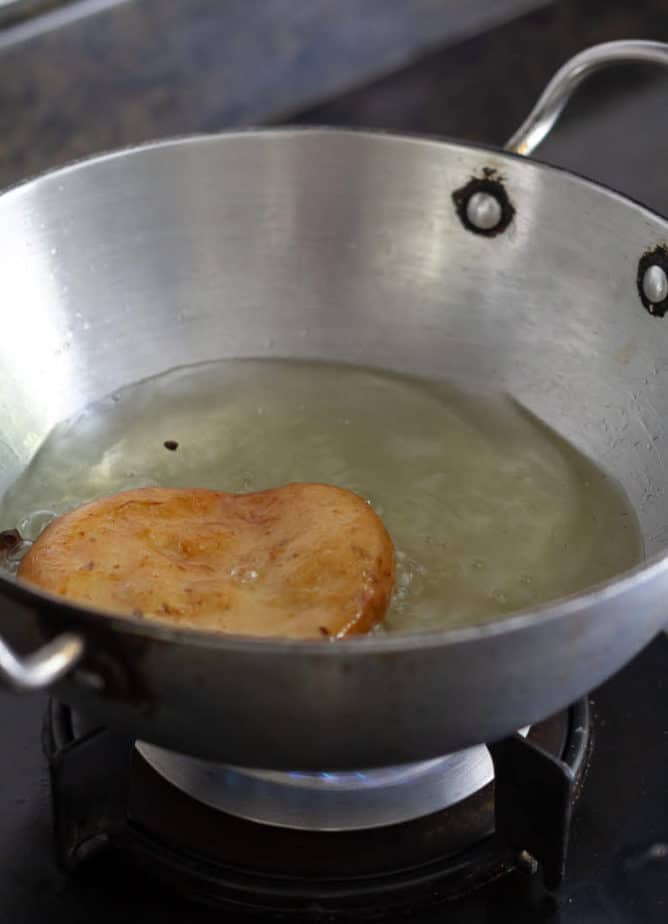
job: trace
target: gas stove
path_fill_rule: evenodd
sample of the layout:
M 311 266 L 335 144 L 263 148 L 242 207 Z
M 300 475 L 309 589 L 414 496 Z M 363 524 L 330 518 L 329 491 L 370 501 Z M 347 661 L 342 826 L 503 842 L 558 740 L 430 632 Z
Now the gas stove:
M 518 866 L 534 872 L 540 864 L 548 887 L 558 887 L 562 877 L 571 809 L 584 773 L 588 751 L 589 711 L 585 702 L 489 749 L 481 747 L 408 766 L 343 773 L 280 773 L 214 765 L 120 737 L 104 728 L 85 730 L 67 708 L 52 702 L 45 725 L 45 749 L 50 768 L 57 849 L 64 869 L 74 869 L 99 850 L 112 849 L 127 862 L 192 900 L 212 906 L 275 914 L 382 917 L 393 911 L 409 912 L 466 894 Z
M 214 765 L 152 747 L 86 721 L 61 703 L 1 698 L 0 714 L 5 732 L 0 851 L 0 919 L 3 923 L 111 921 L 130 912 L 147 920 L 207 922 L 225 920 L 294 918 L 476 922 L 664 922 L 668 913 L 668 637 L 663 636 L 591 698 L 502 742 L 408 766 L 342 773 L 282 773 Z M 39 746 L 38 714 L 44 710 L 42 753 Z

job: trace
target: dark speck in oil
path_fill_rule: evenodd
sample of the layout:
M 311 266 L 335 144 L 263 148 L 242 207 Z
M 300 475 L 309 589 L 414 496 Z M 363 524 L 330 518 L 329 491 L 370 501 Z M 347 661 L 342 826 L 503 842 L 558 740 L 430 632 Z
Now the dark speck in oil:
M 22 538 L 17 529 L 9 529 L 0 532 L 0 553 L 5 553 L 12 552 L 22 542 Z

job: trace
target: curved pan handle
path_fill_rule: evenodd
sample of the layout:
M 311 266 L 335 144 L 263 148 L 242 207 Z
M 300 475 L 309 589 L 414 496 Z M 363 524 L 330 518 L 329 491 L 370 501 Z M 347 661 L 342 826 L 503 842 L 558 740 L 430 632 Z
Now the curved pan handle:
M 526 119 L 505 145 L 506 150 L 522 155 L 528 156 L 538 147 L 551 130 L 573 93 L 587 77 L 608 65 L 624 62 L 649 62 L 668 66 L 668 44 L 639 40 L 622 40 L 592 46 L 576 55 L 564 64 L 550 81 Z
M 18 692 L 46 689 L 74 668 L 84 653 L 84 640 L 75 634 L 66 633 L 58 636 L 31 654 L 20 658 L 0 639 L 0 684 Z

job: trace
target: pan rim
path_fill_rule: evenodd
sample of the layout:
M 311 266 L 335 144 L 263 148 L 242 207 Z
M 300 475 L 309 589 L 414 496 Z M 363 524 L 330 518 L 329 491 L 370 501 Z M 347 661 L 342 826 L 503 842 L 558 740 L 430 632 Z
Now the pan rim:
M 0 190 L 0 201 L 47 181 L 66 176 L 89 167 L 121 159 L 133 154 L 147 153 L 153 150 L 177 148 L 191 144 L 215 144 L 228 139 L 283 138 L 320 135 L 379 140 L 422 146 L 430 146 L 485 153 L 552 174 L 564 176 L 640 210 L 648 217 L 665 225 L 668 233 L 668 216 L 663 216 L 644 203 L 603 183 L 583 175 L 569 168 L 557 166 L 533 156 L 525 156 L 498 146 L 480 142 L 472 143 L 464 139 L 443 135 L 413 133 L 362 127 L 340 127 L 324 125 L 304 125 L 286 123 L 280 126 L 249 126 L 212 132 L 202 132 L 168 136 L 84 155 L 17 181 Z
M 287 652 L 319 657 L 352 658 L 391 653 L 459 647 L 546 626 L 557 619 L 575 618 L 581 613 L 617 599 L 645 584 L 668 575 L 668 552 L 663 552 L 610 580 L 593 586 L 583 593 L 564 596 L 532 608 L 517 611 L 499 621 L 456 628 L 359 636 L 334 641 L 290 639 L 219 633 L 191 628 L 180 628 L 131 616 L 121 616 L 99 609 L 70 602 L 61 597 L 33 588 L 26 582 L 0 576 L 0 591 L 34 611 L 55 608 L 58 616 L 53 625 L 63 630 L 70 622 L 72 631 L 85 631 L 88 623 L 95 632 L 106 629 L 113 633 L 181 645 L 257 654 L 275 655 Z

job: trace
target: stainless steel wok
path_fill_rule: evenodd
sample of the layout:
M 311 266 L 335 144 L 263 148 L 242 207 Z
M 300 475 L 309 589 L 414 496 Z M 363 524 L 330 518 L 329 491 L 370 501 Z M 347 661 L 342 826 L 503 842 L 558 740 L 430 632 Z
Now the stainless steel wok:
M 649 556 L 647 564 L 587 593 L 483 627 L 328 644 L 218 637 L 101 615 L 1 579 L 0 676 L 13 689 L 46 689 L 142 739 L 210 759 L 269 768 L 351 768 L 413 761 L 497 738 L 569 704 L 617 670 L 661 629 L 668 617 L 668 336 L 667 221 L 620 195 L 571 174 L 524 159 L 546 135 L 571 92 L 584 76 L 601 65 L 634 58 L 668 64 L 668 45 L 627 41 L 589 49 L 564 66 L 504 152 L 449 142 L 349 131 L 269 130 L 168 141 L 94 158 L 21 185 L 0 196 L 0 297 L 4 316 L 0 353 L 0 489 L 16 477 L 53 424 L 114 389 L 174 366 L 228 356 L 291 356 L 346 360 L 507 390 L 621 481 L 637 511 Z

